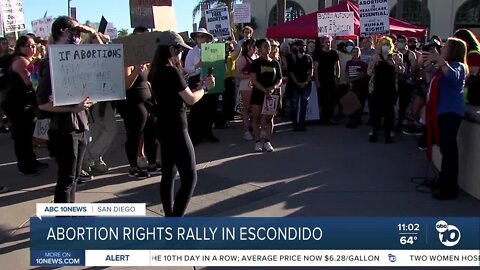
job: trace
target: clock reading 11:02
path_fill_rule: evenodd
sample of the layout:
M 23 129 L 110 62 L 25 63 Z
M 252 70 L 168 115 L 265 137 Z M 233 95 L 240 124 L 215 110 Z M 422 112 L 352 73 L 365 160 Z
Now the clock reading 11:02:
M 402 232 L 400 231 L 412 232 L 416 232 L 420 231 L 420 225 L 417 223 L 410 223 L 408 224 L 398 224 L 397 226 L 399 231 Z

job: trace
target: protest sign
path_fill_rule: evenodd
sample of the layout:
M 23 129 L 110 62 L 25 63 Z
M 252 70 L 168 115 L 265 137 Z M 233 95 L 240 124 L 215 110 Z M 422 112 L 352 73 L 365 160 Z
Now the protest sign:
M 4 30 L 5 33 L 17 32 L 25 29 L 25 25 L 22 0 L 1 0 L 1 11 L 3 20 Z
M 318 13 L 317 16 L 318 36 L 330 35 L 335 36 L 347 36 L 354 35 L 354 12 L 333 12 L 331 13 Z
M 143 64 L 152 61 L 157 47 L 157 40 L 160 36 L 162 32 L 154 31 L 156 32 L 143 33 L 120 38 L 111 41 L 116 44 L 123 44 L 124 54 L 124 61 L 125 66 L 133 66 Z
M 380 35 L 387 34 L 390 32 L 389 17 L 389 9 L 388 0 L 378 0 L 374 1 L 368 0 L 360 0 L 358 4 L 359 4 L 360 19 L 360 28 L 361 36 Z
M 122 44 L 116 44 L 103 45 L 93 44 L 87 44 L 85 45 L 49 45 L 49 59 L 54 106 L 77 104 L 88 97 L 94 102 L 125 99 L 124 64 L 123 58 L 124 54 Z
M 50 119 L 37 119 L 34 130 L 33 137 L 36 138 L 45 140 L 49 140 L 48 131 L 49 131 Z
M 203 44 L 201 54 L 201 60 L 203 64 L 201 71 L 201 76 L 203 77 L 207 76 L 209 68 L 213 68 L 213 74 L 215 77 L 215 81 L 216 85 L 214 89 L 209 89 L 208 94 L 215 93 L 221 93 L 224 91 L 225 71 L 225 43 L 214 43 L 212 44 Z
M 230 27 L 228 10 L 227 7 L 223 7 L 219 8 L 206 10 L 205 20 L 206 18 L 207 29 L 214 37 L 219 39 L 223 38 L 227 38 L 231 36 L 231 32 Z
M 238 4 L 234 5 L 234 23 L 250 23 L 251 21 L 251 7 L 250 3 L 245 3 L 247 4 Z
M 108 23 L 106 29 L 105 34 L 109 36 L 111 38 L 109 39 L 114 39 L 118 38 L 118 32 L 117 28 L 112 24 L 114 23 Z
M 160 31 L 165 31 L 169 30 L 173 31 L 177 31 L 175 12 L 173 7 L 165 6 L 153 6 L 153 11 L 155 30 Z
M 279 95 L 271 95 L 269 98 L 265 97 L 264 100 L 262 108 L 262 114 L 265 115 L 275 115 L 277 112 L 279 101 Z
M 131 27 L 134 28 L 138 26 L 143 26 L 149 28 L 155 28 L 153 12 L 152 6 L 172 6 L 172 0 L 130 0 L 130 13 Z
M 31 23 L 32 25 L 32 31 L 35 35 L 36 36 L 46 40 L 48 39 L 51 33 L 51 26 L 53 22 L 53 18 L 50 16 L 51 17 L 47 17 L 32 21 Z

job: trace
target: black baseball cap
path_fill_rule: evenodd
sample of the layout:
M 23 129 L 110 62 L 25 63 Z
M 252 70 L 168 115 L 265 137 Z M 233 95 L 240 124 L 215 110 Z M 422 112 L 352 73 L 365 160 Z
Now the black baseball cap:
M 157 39 L 157 43 L 158 45 L 177 46 L 181 46 L 187 49 L 191 50 L 193 48 L 188 45 L 185 42 L 181 36 L 177 33 L 173 31 L 163 31 Z

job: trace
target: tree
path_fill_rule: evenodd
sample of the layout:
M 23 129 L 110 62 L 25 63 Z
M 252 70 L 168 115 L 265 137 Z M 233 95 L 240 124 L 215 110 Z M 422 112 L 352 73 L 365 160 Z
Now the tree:
M 118 35 L 119 39 L 120 37 L 124 37 L 129 35 L 129 33 L 128 29 L 125 29 L 123 28 L 118 31 Z

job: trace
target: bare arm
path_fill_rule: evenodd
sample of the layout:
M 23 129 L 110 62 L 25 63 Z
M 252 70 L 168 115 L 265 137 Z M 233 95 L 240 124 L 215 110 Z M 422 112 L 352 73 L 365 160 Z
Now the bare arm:
M 338 60 L 335 65 L 335 72 L 337 79 L 339 79 L 341 75 L 340 61 Z
M 147 65 L 141 65 L 139 66 L 134 66 L 136 67 L 130 66 L 125 68 L 125 87 L 126 89 L 130 89 L 132 87 L 136 80 L 139 74 L 145 70 L 146 68 L 147 70 Z
M 243 74 L 243 68 L 245 67 L 246 63 L 246 61 L 244 57 L 240 57 L 235 63 L 236 67 L 235 68 L 236 78 L 239 79 L 246 79 L 250 78 L 250 75 L 248 74 Z
M 22 79 L 24 83 L 28 86 L 30 86 L 32 83 L 30 79 L 30 73 L 27 69 L 29 62 L 26 58 L 22 57 L 18 57 L 12 64 L 12 70 L 18 74 Z
M 183 91 L 179 92 L 179 94 L 187 105 L 192 105 L 199 101 L 205 94 L 207 89 L 214 88 L 215 86 L 215 79 L 212 75 L 206 78 L 206 80 L 194 91 L 193 91 L 188 87 L 183 90 Z
M 89 108 L 94 104 L 87 99 L 85 99 L 85 100 L 74 106 L 53 106 L 53 102 L 51 99 L 49 102 L 42 104 L 38 105 L 39 109 L 43 111 L 45 111 L 57 113 L 77 113 Z

